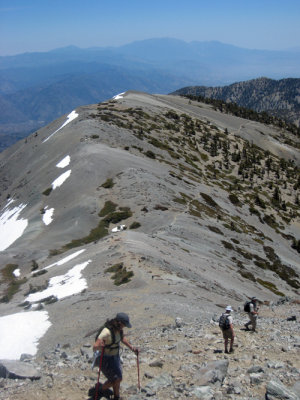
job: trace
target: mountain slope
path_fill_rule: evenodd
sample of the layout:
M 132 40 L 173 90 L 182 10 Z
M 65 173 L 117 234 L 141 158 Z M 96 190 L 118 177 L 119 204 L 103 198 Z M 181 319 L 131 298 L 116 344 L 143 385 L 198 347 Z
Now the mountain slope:
M 209 98 L 222 100 L 226 102 L 239 104 L 237 105 L 260 112 L 264 111 L 270 114 L 300 126 L 300 79 L 282 79 L 278 81 L 266 78 L 260 78 L 244 82 L 238 82 L 228 86 L 220 87 L 210 87 L 200 86 L 186 87 L 176 91 L 174 94 L 200 96 Z
M 24 345 L 17 348 L 13 342 L 1 347 L 0 358 L 17 358 L 25 352 L 35 355 L 42 364 L 58 343 L 79 349 L 101 322 L 121 311 L 129 312 L 133 324 L 139 332 L 146 327 L 154 332 L 173 323 L 177 316 L 189 324 L 197 320 L 208 326 L 213 314 L 229 302 L 237 310 L 246 299 L 255 295 L 263 302 L 277 301 L 285 295 L 294 298 L 299 295 L 300 281 L 299 249 L 300 227 L 299 195 L 300 185 L 299 138 L 283 130 L 221 113 L 206 104 L 189 101 L 178 96 L 152 95 L 131 91 L 99 104 L 80 107 L 0 153 L 0 237 L 1 281 L 0 324 L 5 324 L 6 318 L 22 319 Z M 34 318 L 39 320 L 40 333 L 29 350 L 26 346 L 33 339 L 25 328 Z

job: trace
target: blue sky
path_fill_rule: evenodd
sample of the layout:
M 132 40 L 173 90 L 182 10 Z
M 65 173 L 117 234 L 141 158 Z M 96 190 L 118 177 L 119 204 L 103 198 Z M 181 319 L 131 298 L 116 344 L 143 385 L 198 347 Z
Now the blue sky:
M 117 46 L 137 40 L 162 37 L 170 37 L 189 41 L 208 41 L 215 40 L 245 48 L 277 50 L 300 46 L 300 0 L 294 0 L 105 0 L 0 0 L 0 55 L 8 55 L 36 51 L 47 51 L 55 48 L 73 45 L 84 48 L 98 46 Z

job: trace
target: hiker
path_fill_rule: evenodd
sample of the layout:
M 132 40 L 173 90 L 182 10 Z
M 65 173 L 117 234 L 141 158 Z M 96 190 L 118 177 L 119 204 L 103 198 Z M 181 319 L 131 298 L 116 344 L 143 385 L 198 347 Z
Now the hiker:
M 252 325 L 252 329 L 250 329 L 254 332 L 256 331 L 258 312 L 258 306 L 256 297 L 252 297 L 250 302 L 246 303 L 247 305 L 249 304 L 248 308 L 245 304 L 245 309 L 247 310 L 248 314 L 250 320 L 244 325 L 246 329 L 246 330 L 250 330 L 248 325 Z
M 235 334 L 234 335 L 233 322 L 233 318 L 231 315 L 231 311 L 233 311 L 232 307 L 231 306 L 227 306 L 225 310 L 225 313 L 222 314 L 219 320 L 219 325 L 222 331 L 224 340 L 224 344 L 225 352 L 226 354 L 235 352 L 234 351 L 233 346 Z M 230 347 L 228 352 L 228 342 L 230 338 Z
M 119 354 L 120 342 L 124 343 L 129 349 L 138 354 L 138 349 L 131 345 L 124 335 L 123 330 L 124 327 L 131 328 L 131 326 L 128 315 L 122 312 L 117 314 L 115 318 L 107 321 L 96 338 L 93 348 L 94 352 L 99 351 L 95 364 L 99 366 L 101 359 L 101 353 L 103 350 L 103 355 L 101 365 L 101 370 L 107 379 L 99 391 L 100 397 L 103 392 L 111 387 L 113 388 L 114 395 L 113 399 L 115 400 L 120 399 L 120 384 L 122 380 L 122 368 Z

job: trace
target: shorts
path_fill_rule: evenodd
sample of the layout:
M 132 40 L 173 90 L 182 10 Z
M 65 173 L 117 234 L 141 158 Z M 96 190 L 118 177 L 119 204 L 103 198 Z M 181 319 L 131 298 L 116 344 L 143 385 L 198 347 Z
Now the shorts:
M 232 339 L 232 333 L 231 329 L 225 329 L 227 330 L 222 330 L 224 340 L 225 339 Z
M 101 370 L 109 382 L 113 382 L 116 380 L 122 380 L 122 368 L 121 364 L 120 357 L 119 355 L 103 355 Z M 99 366 L 100 359 L 100 355 L 99 355 L 96 361 L 95 365 Z

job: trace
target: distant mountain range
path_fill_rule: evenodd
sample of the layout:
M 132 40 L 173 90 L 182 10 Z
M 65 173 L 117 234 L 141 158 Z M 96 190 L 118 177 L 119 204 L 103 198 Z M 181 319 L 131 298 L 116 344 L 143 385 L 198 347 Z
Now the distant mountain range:
M 118 47 L 82 49 L 72 46 L 43 53 L 28 53 L 12 56 L 0 57 L 0 151 L 8 146 L 56 118 L 81 105 L 104 101 L 119 93 L 130 89 L 152 93 L 169 93 L 179 88 L 199 84 L 210 86 L 222 85 L 263 76 L 275 79 L 300 77 L 300 51 L 268 51 L 244 49 L 218 42 L 186 42 L 174 39 L 149 39 Z
M 235 103 L 240 106 L 260 112 L 264 111 L 270 114 L 283 119 L 300 127 L 300 79 L 293 78 L 278 80 L 278 81 L 266 78 L 260 78 L 244 82 L 240 82 L 227 86 L 219 87 L 192 86 L 183 88 L 175 92 L 175 94 L 186 95 L 199 96 L 207 98 L 222 100 L 229 103 Z

